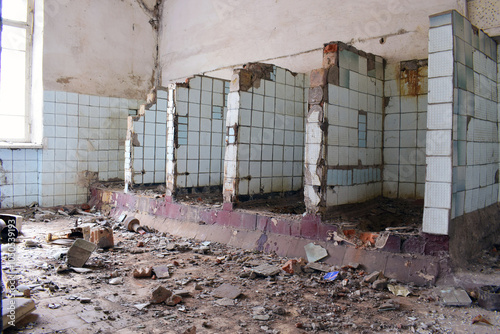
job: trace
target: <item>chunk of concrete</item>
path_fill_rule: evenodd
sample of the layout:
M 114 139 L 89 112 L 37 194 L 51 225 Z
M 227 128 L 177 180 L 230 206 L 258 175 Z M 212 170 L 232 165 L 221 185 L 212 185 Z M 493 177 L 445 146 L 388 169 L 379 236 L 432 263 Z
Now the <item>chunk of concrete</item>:
M 68 251 L 67 256 L 67 263 L 71 266 L 80 268 L 83 267 L 86 262 L 90 256 L 92 252 L 96 251 L 97 245 L 88 241 L 81 239 L 77 239 L 73 244 Z
M 234 299 L 238 297 L 241 293 L 241 290 L 237 287 L 227 283 L 224 283 L 213 291 L 212 295 L 216 298 L 225 298 Z
M 169 290 L 162 286 L 158 286 L 157 288 L 152 291 L 150 302 L 154 304 L 158 304 L 163 302 L 172 296 L 172 291 Z
M 306 245 L 305 244 L 304 248 L 309 263 L 318 261 L 322 259 L 328 255 L 326 249 L 321 246 L 317 245 L 314 244 L 314 243 L 310 243 Z
M 9 327 L 14 325 L 28 315 L 33 312 L 36 308 L 35 304 L 33 300 L 29 298 L 9 298 L 2 300 L 2 310 L 3 330 Z

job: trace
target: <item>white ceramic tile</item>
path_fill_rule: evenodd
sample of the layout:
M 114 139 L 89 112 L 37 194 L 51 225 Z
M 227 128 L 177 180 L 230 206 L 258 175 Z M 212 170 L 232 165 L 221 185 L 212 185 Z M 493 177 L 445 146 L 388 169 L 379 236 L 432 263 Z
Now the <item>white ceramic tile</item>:
M 445 209 L 431 208 L 425 208 L 423 218 L 423 232 L 427 233 L 436 234 L 441 234 L 445 235 L 448 234 L 449 214 L 449 210 Z
M 452 50 L 453 46 L 453 33 L 451 24 L 439 27 L 429 29 L 429 53 L 437 52 L 442 51 Z
M 426 146 L 427 144 L 426 151 L 427 155 L 443 155 L 441 156 L 451 155 L 451 130 L 434 130 L 430 131 L 427 131 Z

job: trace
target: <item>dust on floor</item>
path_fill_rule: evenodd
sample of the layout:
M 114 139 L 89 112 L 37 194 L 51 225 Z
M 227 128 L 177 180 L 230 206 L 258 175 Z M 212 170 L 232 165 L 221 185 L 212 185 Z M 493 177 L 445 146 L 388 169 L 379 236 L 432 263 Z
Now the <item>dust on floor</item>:
M 16 266 L 14 270 L 17 283 L 29 286 L 37 309 L 15 328 L 6 329 L 4 333 L 250 333 L 373 333 L 386 332 L 409 333 L 491 333 L 500 331 L 500 314 L 480 308 L 475 304 L 469 307 L 443 307 L 433 294 L 433 287 L 422 288 L 406 285 L 411 292 L 408 297 L 395 296 L 385 288 L 378 290 L 364 280 L 369 274 L 354 265 L 341 268 L 330 268 L 341 272 L 334 281 L 323 280 L 324 272 L 304 268 L 305 273 L 289 274 L 280 269 L 288 259 L 213 243 L 205 243 L 154 232 L 143 235 L 128 231 L 111 219 L 99 222 L 113 225 L 115 248 L 95 251 L 84 266 L 92 270 L 87 273 L 65 272 L 57 273 L 56 268 L 65 263 L 60 255 L 68 248 L 45 242 L 47 233 L 57 234 L 74 228 L 76 218 L 64 217 L 46 222 L 34 221 L 25 222 L 22 235 L 16 249 Z M 152 290 L 161 286 L 182 296 L 182 302 L 150 304 Z M 161 265 L 167 266 L 170 278 L 133 278 L 134 269 L 147 268 Z M 267 264 L 279 269 L 277 275 L 266 277 L 254 274 L 256 266 Z M 494 325 L 472 324 L 473 318 L 480 314 Z M 39 247 L 27 247 L 27 240 L 37 243 Z M 222 292 L 217 289 L 227 283 Z

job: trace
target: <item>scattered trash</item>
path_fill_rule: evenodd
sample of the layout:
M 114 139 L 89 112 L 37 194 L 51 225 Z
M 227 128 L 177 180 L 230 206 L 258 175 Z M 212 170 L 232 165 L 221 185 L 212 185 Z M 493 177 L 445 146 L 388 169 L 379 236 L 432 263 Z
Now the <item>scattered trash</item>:
M 238 297 L 241 293 L 241 290 L 235 286 L 232 285 L 227 283 L 224 283 L 213 291 L 212 294 L 215 298 L 225 298 L 234 299 Z
M 407 297 L 411 292 L 406 287 L 399 285 L 388 284 L 387 286 L 388 288 L 394 295 L 399 296 Z
M 97 249 L 97 245 L 93 243 L 86 241 L 82 239 L 76 239 L 73 244 L 68 251 L 67 258 L 67 262 L 70 266 L 82 268 L 89 258 L 92 252 L 93 252 Z
M 49 305 L 48 303 L 48 308 L 53 309 L 57 309 L 61 307 L 61 304 L 55 303 L 50 303 Z
M 332 271 L 334 272 L 329 272 L 324 275 L 323 278 L 325 280 L 332 281 L 336 279 L 338 277 L 339 271 Z
M 308 262 L 311 263 L 318 261 L 322 259 L 328 255 L 327 250 L 322 247 L 313 243 L 310 243 L 304 246 L 304 250 L 305 250 Z
M 473 324 L 477 324 L 481 323 L 489 325 L 493 326 L 492 325 L 485 317 L 481 315 L 477 315 L 477 316 L 473 318 L 472 323 Z

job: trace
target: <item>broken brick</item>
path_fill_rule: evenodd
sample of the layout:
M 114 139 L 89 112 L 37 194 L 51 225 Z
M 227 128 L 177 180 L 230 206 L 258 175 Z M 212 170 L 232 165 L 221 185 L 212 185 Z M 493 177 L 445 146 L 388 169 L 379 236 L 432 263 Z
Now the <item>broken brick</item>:
M 150 278 L 152 275 L 152 268 L 150 267 L 146 267 L 148 268 L 138 268 L 134 269 L 133 273 L 133 277 L 136 278 Z
M 172 295 L 166 299 L 165 303 L 169 306 L 174 306 L 182 302 L 182 297 L 178 295 L 174 294 Z
M 316 69 L 311 71 L 310 78 L 310 87 L 314 88 L 315 87 L 322 86 L 326 85 L 327 81 L 327 78 L 328 70 L 324 68 L 320 68 L 322 69 Z
M 282 270 L 290 274 L 298 274 L 302 272 L 301 266 L 300 265 L 297 260 L 293 259 L 291 259 L 286 262 L 284 266 L 282 266 Z
M 168 299 L 171 295 L 172 297 L 172 292 L 162 286 L 158 286 L 155 290 L 152 291 L 151 298 L 150 302 L 156 304 L 161 303 Z

